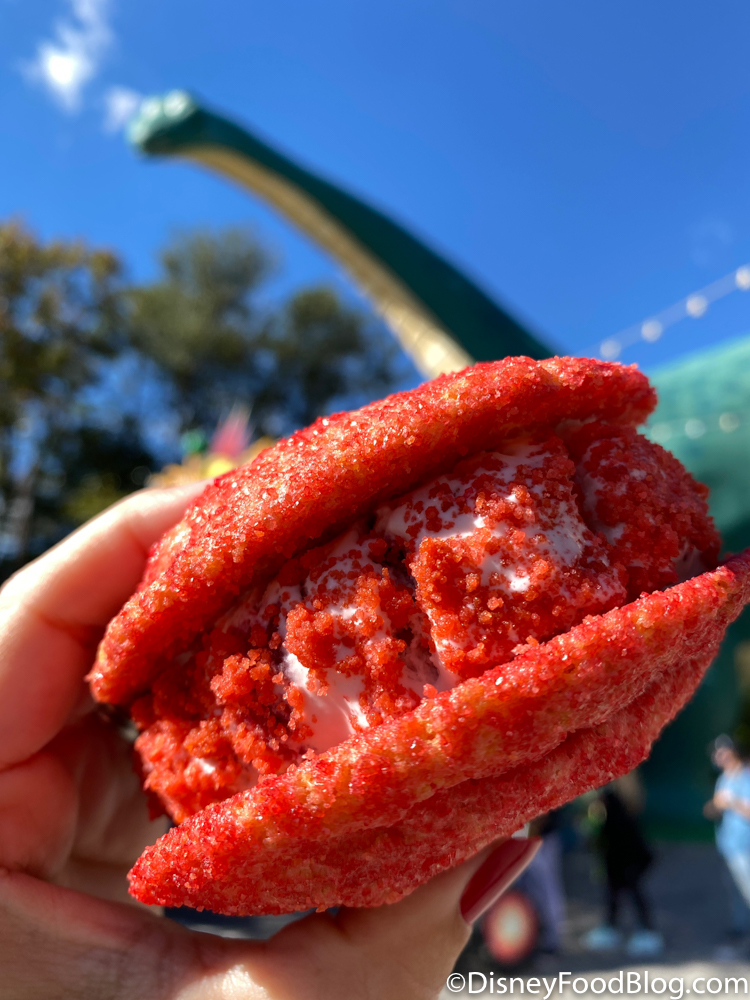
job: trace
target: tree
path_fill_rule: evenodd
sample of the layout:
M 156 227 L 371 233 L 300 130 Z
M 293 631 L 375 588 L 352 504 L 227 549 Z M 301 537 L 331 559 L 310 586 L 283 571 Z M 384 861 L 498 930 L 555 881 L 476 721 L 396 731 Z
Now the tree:
M 129 334 L 132 343 L 142 355 L 152 360 L 159 372 L 167 376 L 171 386 L 170 404 L 178 409 L 183 429 L 193 425 L 208 428 L 223 409 L 248 391 L 248 377 L 252 375 L 251 340 L 260 320 L 251 298 L 271 271 L 268 254 L 242 231 L 230 229 L 215 236 L 209 233 L 194 233 L 175 238 L 161 254 L 163 276 L 155 283 L 129 289 Z
M 273 360 L 273 366 L 256 397 L 256 406 L 260 421 L 268 433 L 285 433 L 310 423 L 318 416 L 338 408 L 357 406 L 392 390 L 406 368 L 390 334 L 376 318 L 344 306 L 334 291 L 325 286 L 299 291 L 274 318 L 258 344 L 258 350 L 267 351 Z
M 0 541 L 0 556 L 11 569 L 58 538 L 60 529 L 40 537 L 35 524 L 38 493 L 49 500 L 69 478 L 59 459 L 85 421 L 81 390 L 99 380 L 102 362 L 112 358 L 123 347 L 119 259 L 111 252 L 87 248 L 83 243 L 55 241 L 43 246 L 18 222 L 0 225 L 0 508 L 5 516 Z M 49 527 L 49 514 L 41 520 Z
M 273 268 L 268 253 L 244 230 L 230 229 L 217 234 L 197 231 L 180 236 L 161 254 L 163 276 L 155 283 L 130 290 L 132 343 L 170 379 L 172 403 L 182 416 L 183 429 L 210 429 L 238 400 L 250 406 L 256 429 L 276 437 L 306 424 L 335 405 L 372 398 L 389 390 L 403 373 L 403 361 L 388 331 L 372 316 L 346 306 L 329 287 L 316 287 L 297 292 L 282 307 L 262 309 L 257 297 Z
M 273 271 L 269 253 L 244 230 L 190 233 L 175 238 L 161 255 L 162 274 L 156 282 L 126 286 L 120 261 L 113 252 L 89 249 L 83 243 L 56 241 L 44 245 L 17 222 L 0 226 L 0 578 L 116 499 L 143 484 L 162 462 L 179 456 L 180 440 L 206 441 L 220 421 L 239 404 L 252 413 L 255 432 L 281 436 L 331 410 L 359 404 L 386 392 L 412 371 L 383 326 L 371 316 L 345 305 L 329 287 L 301 290 L 276 307 L 263 306 L 264 284 Z M 151 390 L 135 405 L 126 381 L 136 370 L 138 384 Z M 152 430 L 158 417 L 170 431 L 156 444 Z

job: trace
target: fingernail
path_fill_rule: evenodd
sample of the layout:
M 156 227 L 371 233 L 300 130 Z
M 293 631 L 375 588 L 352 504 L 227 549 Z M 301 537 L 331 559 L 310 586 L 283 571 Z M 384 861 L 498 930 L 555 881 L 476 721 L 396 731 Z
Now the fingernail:
M 460 907 L 461 915 L 468 924 L 472 924 L 490 908 L 494 903 L 509 887 L 528 865 L 541 846 L 541 837 L 526 839 L 513 839 L 507 840 L 488 856 L 472 877 L 461 898 Z

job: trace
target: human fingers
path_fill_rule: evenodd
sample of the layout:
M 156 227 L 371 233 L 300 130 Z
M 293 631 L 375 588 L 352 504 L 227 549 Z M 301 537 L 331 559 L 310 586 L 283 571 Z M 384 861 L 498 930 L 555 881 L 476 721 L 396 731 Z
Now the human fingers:
M 208 963 L 212 947 L 221 953 L 222 942 L 207 935 L 190 935 L 171 922 L 126 905 L 110 903 L 21 874 L 0 870 L 0 978 L 3 995 L 18 1000 L 72 1000 L 85 997 L 100 1000 L 176 1000 L 183 986 L 198 979 L 203 963 Z
M 77 796 L 71 777 L 60 761 L 50 754 L 42 752 L 21 763 L 0 772 L 0 865 L 13 870 L 22 870 L 43 877 L 51 877 L 64 866 L 74 841 L 77 818 Z
M 526 840 L 508 840 L 492 847 L 473 859 L 434 878 L 399 903 L 371 909 L 342 909 L 336 917 L 314 916 L 286 928 L 268 943 L 267 949 L 253 959 L 253 982 L 264 987 L 267 993 L 259 995 L 277 1000 L 357 1000 L 375 996 L 382 1000 L 435 1000 L 470 934 L 470 926 L 485 912 L 529 864 L 542 842 L 537 838 Z M 225 994 L 233 1000 L 242 1000 L 255 994 L 238 992 Z M 203 994 L 187 992 L 180 1000 L 203 1000 Z M 239 969 L 230 970 L 236 982 Z
M 152 843 L 167 829 L 164 819 L 152 820 L 139 780 L 133 768 L 132 748 L 123 741 L 115 729 L 94 713 L 73 726 L 67 726 L 40 754 L 0 771 L 0 866 L 50 879 L 69 886 L 89 890 L 96 884 L 101 895 L 109 888 L 117 889 L 117 898 L 127 898 L 127 872 L 146 844 Z
M 147 843 L 153 843 L 167 829 L 166 816 L 151 821 L 147 800 L 142 789 L 142 783 L 134 767 L 132 746 L 122 739 L 116 729 L 94 712 L 75 725 L 65 727 L 49 746 L 49 750 L 66 770 L 74 782 L 77 802 L 77 825 L 70 855 L 75 862 L 120 867 L 123 889 L 127 886 L 125 875 Z
M 95 996 L 99 1000 L 364 1000 L 375 996 L 382 1000 L 435 1000 L 470 932 L 465 913 L 468 898 L 475 913 L 481 899 L 486 906 L 532 859 L 537 843 L 507 841 L 429 882 L 398 904 L 371 910 L 342 910 L 337 916 L 315 915 L 290 926 L 267 943 L 225 941 L 206 934 L 188 933 L 174 924 L 124 906 L 104 902 L 24 876 L 0 871 L 0 963 L 4 983 L 15 1000 L 68 1000 L 73 996 Z
M 0 767 L 23 760 L 37 752 L 56 734 L 81 698 L 83 677 L 90 666 L 94 647 L 105 624 L 139 583 L 149 548 L 181 515 L 206 484 L 195 484 L 164 490 L 142 491 L 109 509 L 11 578 L 0 591 Z

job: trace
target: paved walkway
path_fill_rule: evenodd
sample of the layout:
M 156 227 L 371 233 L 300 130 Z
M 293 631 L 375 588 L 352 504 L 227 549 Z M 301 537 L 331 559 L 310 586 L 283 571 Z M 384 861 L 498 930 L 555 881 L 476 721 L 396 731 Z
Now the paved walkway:
M 658 846 L 658 857 L 647 882 L 659 929 L 665 937 L 665 951 L 656 962 L 635 964 L 622 950 L 595 955 L 585 952 L 580 943 L 582 935 L 602 920 L 601 893 L 594 857 L 580 850 L 565 857 L 565 877 L 568 911 L 563 949 L 559 955 L 538 955 L 514 974 L 523 978 L 524 996 L 534 979 L 547 978 L 547 987 L 539 984 L 541 998 L 553 987 L 548 1000 L 562 996 L 568 1000 L 577 995 L 610 997 L 619 994 L 619 982 L 613 981 L 614 994 L 604 985 L 623 970 L 623 995 L 668 997 L 679 1000 L 688 993 L 725 996 L 750 993 L 750 959 L 728 963 L 716 961 L 716 951 L 724 939 L 727 926 L 727 907 L 721 862 L 711 845 L 674 844 Z M 491 996 L 502 992 L 499 980 L 510 976 L 493 962 L 477 932 L 456 966 L 456 973 L 465 977 L 465 988 L 461 991 L 459 978 L 455 980 L 456 991 L 444 990 L 443 997 Z M 588 983 L 602 977 L 584 992 L 584 982 L 578 981 L 579 995 L 563 980 L 562 991 L 559 977 L 561 971 L 584 977 Z M 515 980 L 513 994 L 521 992 L 521 984 Z M 645 993 L 646 971 L 649 975 L 649 990 Z M 736 988 L 731 979 L 739 978 Z M 627 972 L 631 974 L 629 992 Z

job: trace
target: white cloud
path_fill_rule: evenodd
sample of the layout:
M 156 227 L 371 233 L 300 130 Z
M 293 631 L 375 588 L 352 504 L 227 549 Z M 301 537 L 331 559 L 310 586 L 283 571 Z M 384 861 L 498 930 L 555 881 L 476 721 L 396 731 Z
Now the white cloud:
M 66 111 L 75 112 L 80 108 L 82 88 L 97 72 L 105 52 L 112 42 L 113 35 L 107 19 L 109 0 L 67 0 L 70 10 L 71 19 L 61 20 L 55 25 L 54 39 L 39 42 L 35 59 L 23 67 L 28 78 L 41 81 Z
M 111 86 L 104 95 L 105 117 L 103 125 L 105 132 L 114 133 L 119 131 L 126 126 L 138 109 L 143 99 L 143 95 L 131 89 L 120 86 Z

